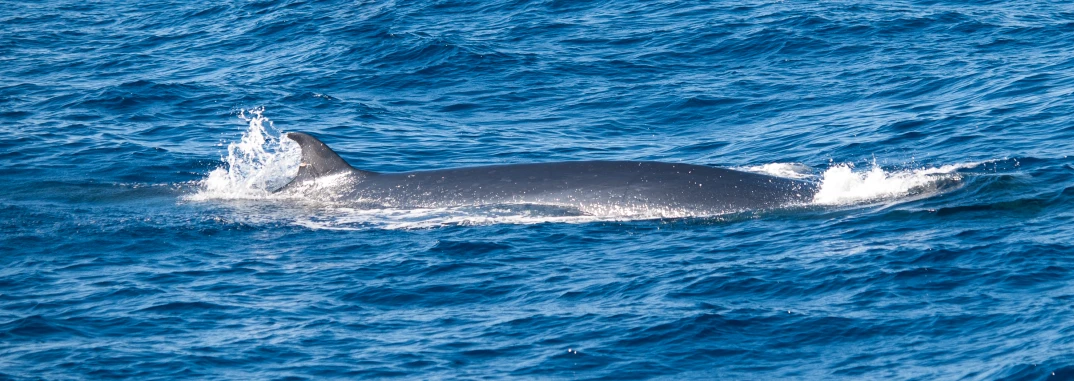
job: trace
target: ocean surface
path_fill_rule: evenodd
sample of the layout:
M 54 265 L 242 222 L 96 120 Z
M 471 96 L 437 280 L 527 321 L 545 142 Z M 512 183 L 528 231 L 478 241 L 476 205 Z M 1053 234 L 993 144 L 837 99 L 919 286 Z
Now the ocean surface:
M 0 379 L 558 379 L 1074 379 L 1074 6 L 1067 2 L 931 1 L 428 1 L 44 2 L 0 1 Z M 407 210 L 361 207 L 271 193 L 295 175 L 298 146 L 280 134 L 294 130 L 316 135 L 357 168 L 387 173 L 496 164 L 591 160 L 647 160 L 717 166 L 796 178 L 818 184 L 820 191 L 808 205 L 712 215 L 690 213 L 565 213 L 518 205 Z

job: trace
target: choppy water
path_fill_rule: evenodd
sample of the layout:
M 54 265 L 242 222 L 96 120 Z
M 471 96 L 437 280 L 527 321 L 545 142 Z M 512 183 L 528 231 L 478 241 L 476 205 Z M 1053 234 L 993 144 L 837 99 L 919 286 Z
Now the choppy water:
M 313 379 L 370 377 L 435 378 L 900 379 L 1074 379 L 1074 106 L 1074 6 L 1061 2 L 745 2 L 337 2 L 264 1 L 226 3 L 0 2 L 0 238 L 0 379 Z M 653 160 L 715 165 L 806 179 L 823 187 L 811 206 L 713 216 L 565 215 L 509 206 L 431 210 L 366 209 L 278 197 L 266 191 L 285 181 L 297 163 L 295 147 L 279 137 L 284 130 L 315 133 L 358 168 L 386 172 L 564 160 Z

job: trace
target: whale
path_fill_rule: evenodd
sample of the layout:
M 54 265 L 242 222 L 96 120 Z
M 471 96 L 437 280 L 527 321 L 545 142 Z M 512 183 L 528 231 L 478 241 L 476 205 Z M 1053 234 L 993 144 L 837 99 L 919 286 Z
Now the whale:
M 809 204 L 817 190 L 817 185 L 811 182 L 711 166 L 653 161 L 570 161 L 493 165 L 392 173 L 381 173 L 354 168 L 323 142 L 308 133 L 291 132 L 284 134 L 301 148 L 301 160 L 293 180 L 275 192 L 318 195 L 330 201 L 350 201 L 374 208 L 445 208 L 475 206 L 523 205 L 560 208 L 584 215 L 607 216 L 703 216 L 781 208 Z M 321 184 L 332 184 L 328 192 Z

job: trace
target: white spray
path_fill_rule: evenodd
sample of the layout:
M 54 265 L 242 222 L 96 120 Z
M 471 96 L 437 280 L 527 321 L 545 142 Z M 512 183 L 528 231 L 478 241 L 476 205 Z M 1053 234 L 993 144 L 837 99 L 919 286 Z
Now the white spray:
M 248 122 L 248 129 L 243 134 L 240 141 L 228 144 L 228 155 L 222 159 L 225 164 L 209 173 L 207 177 L 200 182 L 201 190 L 187 199 L 193 200 L 218 199 L 259 199 L 272 198 L 272 191 L 286 184 L 296 172 L 301 159 L 301 154 L 299 146 L 289 139 L 281 139 L 281 135 L 269 119 L 263 116 L 263 108 L 240 111 L 240 117 Z

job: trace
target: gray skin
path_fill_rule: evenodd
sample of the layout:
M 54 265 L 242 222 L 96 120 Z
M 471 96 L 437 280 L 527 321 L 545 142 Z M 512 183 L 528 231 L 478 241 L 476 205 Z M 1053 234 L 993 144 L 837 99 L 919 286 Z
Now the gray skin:
M 591 215 L 620 215 L 701 216 L 802 205 L 810 202 L 818 187 L 813 183 L 753 173 L 696 165 L 638 161 L 583 161 L 501 165 L 396 173 L 378 173 L 354 169 L 326 145 L 308 134 L 293 132 L 285 136 L 301 145 L 302 163 L 294 180 L 278 191 L 300 191 L 305 183 L 323 176 L 342 175 L 349 177 L 340 188 L 331 193 L 335 199 L 351 200 L 391 208 L 430 208 L 522 204 L 560 207 Z

